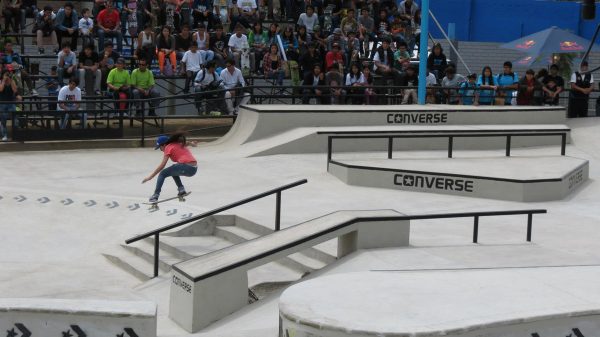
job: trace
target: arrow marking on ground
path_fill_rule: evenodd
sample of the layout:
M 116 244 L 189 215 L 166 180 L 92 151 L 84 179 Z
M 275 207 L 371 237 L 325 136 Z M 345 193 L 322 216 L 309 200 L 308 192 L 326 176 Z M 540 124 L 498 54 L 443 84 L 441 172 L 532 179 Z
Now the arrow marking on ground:
M 42 198 L 37 199 L 37 201 L 43 204 L 47 203 L 51 200 L 50 199 L 46 197 L 42 197 Z
M 27 199 L 27 198 L 22 195 L 20 195 L 14 198 L 14 200 L 16 200 L 18 202 L 22 202 Z
M 134 203 L 136 204 L 130 205 L 128 207 L 131 212 L 132 211 L 139 209 L 140 207 L 138 203 Z
M 166 212 L 167 216 L 169 216 L 173 215 L 177 213 L 177 209 L 172 209 L 174 210 L 169 210 Z
M 66 206 L 72 204 L 73 202 L 74 201 L 68 198 L 66 199 L 61 201 L 62 204 Z
M 90 200 L 83 203 L 88 207 L 91 207 L 97 204 L 96 203 L 94 200 Z
M 113 203 L 107 203 L 105 206 L 110 209 L 112 209 L 117 207 L 120 205 L 115 201 L 111 202 Z
M 30 337 L 31 335 L 31 333 L 23 324 L 19 323 L 15 323 L 15 326 L 19 329 L 21 333 L 21 337 Z
M 194 213 L 188 213 L 181 216 L 182 221 L 183 220 L 190 218 L 193 214 Z

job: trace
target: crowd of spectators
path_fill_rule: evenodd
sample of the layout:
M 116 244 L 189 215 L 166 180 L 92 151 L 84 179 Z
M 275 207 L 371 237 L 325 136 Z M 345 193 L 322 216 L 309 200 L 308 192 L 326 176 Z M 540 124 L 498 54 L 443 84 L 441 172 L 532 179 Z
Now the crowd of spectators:
M 9 0 L 3 10 L 5 32 L 24 31 L 26 17 L 33 17 L 39 54 L 45 54 L 44 39 L 50 38 L 57 60 L 46 85 L 50 95 L 59 95 L 65 79 L 69 79 L 67 86 L 77 83 L 85 94 L 110 95 L 116 100 L 158 97 L 154 79 L 155 71 L 165 76 L 185 76 L 184 93 L 194 92 L 200 97 L 222 98 L 225 113 L 236 114 L 238 105 L 248 100 L 248 94 L 242 90 L 249 78 L 264 78 L 281 88 L 278 93 L 283 94 L 283 78 L 290 77 L 304 103 L 337 104 L 375 104 L 380 94 L 397 97 L 401 104 L 416 103 L 418 81 L 426 81 L 428 102 L 455 104 L 557 104 L 559 95 L 564 89 L 564 80 L 558 76 L 556 66 L 552 66 L 550 75 L 529 70 L 520 78 L 512 69 L 510 62 L 505 63 L 502 71 L 494 75 L 491 67 L 485 67 L 480 74 L 459 75 L 454 64 L 449 63 L 440 44 L 434 45 L 426 62 L 419 63 L 427 68 L 427 78 L 418 77 L 418 62 L 413 57 L 419 48 L 420 26 L 420 9 L 413 0 L 280 0 L 280 7 L 270 0 L 227 0 L 222 3 L 217 0 L 94 0 L 92 10 L 84 8 L 79 14 L 71 1 L 56 7 L 37 8 L 36 0 Z M 24 95 L 37 95 L 23 66 L 23 61 L 7 41 L 1 49 L 4 76 L 7 72 L 17 86 L 12 99 L 18 101 Z M 572 99 L 580 100 L 590 92 L 594 78 L 574 74 Z M 205 92 L 221 89 L 221 96 Z M 381 87 L 375 85 L 375 77 L 380 78 Z M 130 48 L 130 54 L 124 52 L 124 43 Z M 143 107 L 136 106 L 137 113 L 144 113 Z M 155 102 L 147 113 L 154 114 Z M 125 102 L 114 105 L 119 110 Z

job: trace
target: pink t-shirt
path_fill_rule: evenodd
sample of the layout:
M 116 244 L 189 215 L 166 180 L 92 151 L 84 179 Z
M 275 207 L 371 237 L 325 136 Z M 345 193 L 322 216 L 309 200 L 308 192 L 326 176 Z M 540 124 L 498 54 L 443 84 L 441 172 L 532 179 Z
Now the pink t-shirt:
M 170 157 L 173 162 L 185 164 L 188 163 L 196 162 L 196 160 L 187 147 L 183 146 L 179 143 L 171 143 L 166 146 L 164 152 L 165 155 Z

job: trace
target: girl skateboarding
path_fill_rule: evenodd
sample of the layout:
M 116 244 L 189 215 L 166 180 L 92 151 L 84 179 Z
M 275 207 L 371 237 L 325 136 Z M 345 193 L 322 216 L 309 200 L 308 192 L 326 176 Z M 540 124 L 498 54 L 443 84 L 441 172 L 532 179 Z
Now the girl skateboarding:
M 162 135 L 157 138 L 155 150 L 160 149 L 164 154 L 162 161 L 156 169 L 147 177 L 143 179 L 142 184 L 153 179 L 158 173 L 158 177 L 154 193 L 149 199 L 149 203 L 157 203 L 165 178 L 172 176 L 178 188 L 178 196 L 186 195 L 185 189 L 181 181 L 180 176 L 190 177 L 195 175 L 197 171 L 197 162 L 195 158 L 188 149 L 188 145 L 196 146 L 195 142 L 188 143 L 183 133 L 176 133 L 170 136 Z M 165 166 L 170 158 L 175 164 L 165 169 Z

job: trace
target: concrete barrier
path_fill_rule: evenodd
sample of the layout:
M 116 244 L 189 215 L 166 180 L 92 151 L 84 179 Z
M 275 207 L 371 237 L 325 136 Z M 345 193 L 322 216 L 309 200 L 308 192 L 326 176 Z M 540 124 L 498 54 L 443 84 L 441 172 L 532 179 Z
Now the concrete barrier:
M 130 337 L 157 337 L 157 311 L 156 304 L 148 302 L 103 301 L 91 300 L 73 300 L 34 298 L 24 299 L 0 299 L 0 331 L 7 333 L 9 337 L 49 337 L 53 336 L 92 337 L 113 337 L 117 336 Z

